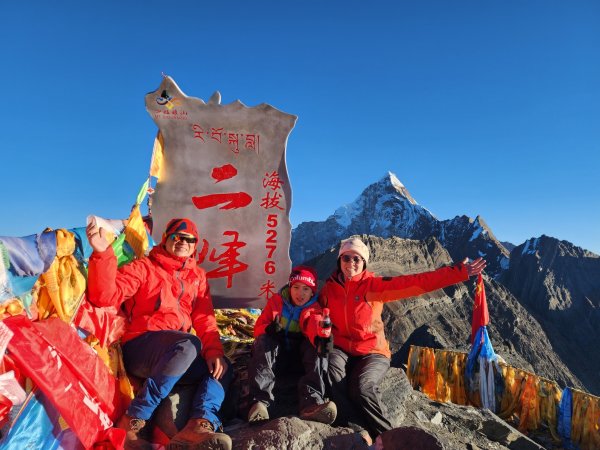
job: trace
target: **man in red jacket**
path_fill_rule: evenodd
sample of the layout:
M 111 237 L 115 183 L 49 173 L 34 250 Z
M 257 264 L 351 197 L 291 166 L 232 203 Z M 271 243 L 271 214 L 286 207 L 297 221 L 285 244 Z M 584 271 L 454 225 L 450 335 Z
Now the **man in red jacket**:
M 159 245 L 153 248 L 148 257 L 141 258 L 117 269 L 117 260 L 103 230 L 93 221 L 87 227 L 87 236 L 93 251 L 89 259 L 88 286 L 89 301 L 98 306 L 120 306 L 128 321 L 126 329 L 121 341 L 125 366 L 128 373 L 144 379 L 144 383 L 117 426 L 126 430 L 126 447 L 139 449 L 152 448 L 151 444 L 140 437 L 140 431 L 163 399 L 167 396 L 176 383 L 197 384 L 187 425 L 171 439 L 168 449 L 205 448 L 231 449 L 231 439 L 226 434 L 214 432 L 221 426 L 217 413 L 224 398 L 225 389 L 231 377 L 220 340 L 210 294 L 204 270 L 197 266 L 194 256 L 199 236 L 195 225 L 190 219 L 173 219 L 168 224 Z M 196 335 L 189 333 L 193 326 Z
M 384 326 L 381 315 L 385 302 L 416 296 L 466 280 L 482 271 L 486 263 L 480 258 L 471 263 L 445 267 L 430 272 L 392 277 L 377 277 L 366 269 L 370 254 L 369 249 L 358 236 L 341 241 L 338 259 L 338 268 L 327 280 L 319 295 L 320 306 L 329 308 L 332 325 L 334 348 L 329 354 L 328 376 L 332 391 L 332 397 L 338 406 L 338 425 L 350 426 L 360 433 L 369 446 L 372 442 L 370 434 L 375 436 L 392 428 L 390 421 L 384 412 L 378 388 L 390 365 L 390 348 L 384 334 Z

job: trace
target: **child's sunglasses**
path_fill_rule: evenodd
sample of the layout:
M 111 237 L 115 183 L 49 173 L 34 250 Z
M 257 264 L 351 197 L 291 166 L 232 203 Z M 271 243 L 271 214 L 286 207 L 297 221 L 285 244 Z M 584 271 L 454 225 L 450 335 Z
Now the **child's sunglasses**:
M 181 242 L 181 241 L 186 242 L 190 244 L 194 244 L 197 242 L 197 238 L 196 238 L 192 236 L 187 236 L 179 234 L 173 234 L 169 237 L 176 243 Z

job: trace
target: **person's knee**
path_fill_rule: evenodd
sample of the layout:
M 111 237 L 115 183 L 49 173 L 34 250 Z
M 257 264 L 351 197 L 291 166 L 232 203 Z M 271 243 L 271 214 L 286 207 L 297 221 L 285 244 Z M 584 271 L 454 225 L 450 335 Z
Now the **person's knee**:
M 197 356 L 201 354 L 201 343 L 199 339 L 194 335 L 190 335 L 190 336 L 176 343 L 174 348 L 174 352 L 183 356 L 191 362 L 195 360 Z
M 335 384 L 339 383 L 340 382 L 344 379 L 346 375 L 345 370 L 342 368 L 336 366 L 332 366 L 330 364 L 327 370 L 327 378 L 330 383 Z
M 345 361 L 341 358 L 336 357 L 332 355 L 330 355 L 327 365 L 327 374 L 331 382 L 338 382 L 342 380 L 346 376 L 346 372 Z
M 377 385 L 376 384 L 374 380 L 368 377 L 360 377 L 357 384 L 358 390 L 362 393 L 369 393 L 374 391 Z

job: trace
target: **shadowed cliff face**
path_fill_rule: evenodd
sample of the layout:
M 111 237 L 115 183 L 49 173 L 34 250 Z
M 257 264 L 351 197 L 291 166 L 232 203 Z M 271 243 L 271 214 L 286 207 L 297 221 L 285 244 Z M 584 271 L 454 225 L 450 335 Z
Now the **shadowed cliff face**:
M 502 277 L 502 281 L 520 302 L 543 327 L 554 350 L 589 391 L 596 395 L 600 395 L 600 325 L 600 256 L 575 246 L 568 242 L 545 236 L 539 238 L 531 239 L 513 249 L 510 258 L 510 267 Z
M 474 280 L 454 286 L 418 297 L 387 303 L 384 309 L 384 321 L 393 356 L 392 365 L 399 367 L 406 362 L 410 344 L 464 351 L 469 351 L 473 300 Z M 486 276 L 484 278 L 490 315 L 489 334 L 495 350 L 511 365 L 532 371 L 539 375 L 556 381 L 562 386 L 583 387 L 579 379 L 567 366 L 555 352 L 552 344 L 539 322 L 523 307 L 511 292 L 499 283 Z M 361 235 L 362 240 L 370 247 L 371 258 L 367 269 L 381 276 L 390 276 L 428 271 L 453 263 L 448 253 L 435 238 L 422 241 L 396 238 L 385 239 L 372 236 Z M 307 262 L 317 269 L 320 280 L 326 279 L 335 268 L 339 249 L 337 247 Z

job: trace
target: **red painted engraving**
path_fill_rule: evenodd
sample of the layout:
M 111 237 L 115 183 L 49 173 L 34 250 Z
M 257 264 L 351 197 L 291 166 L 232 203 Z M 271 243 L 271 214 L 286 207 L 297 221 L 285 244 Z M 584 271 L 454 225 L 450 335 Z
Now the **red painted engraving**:
M 259 153 L 259 150 L 260 136 L 256 134 L 246 134 L 245 139 L 245 143 L 244 148 L 249 150 L 253 150 Z
M 248 264 L 241 262 L 236 258 L 239 256 L 239 249 L 246 246 L 246 242 L 238 241 L 239 235 L 238 231 L 225 231 L 222 236 L 232 236 L 233 238 L 231 242 L 226 242 L 221 245 L 227 249 L 219 255 L 216 255 L 216 249 L 212 250 L 209 258 L 211 262 L 217 262 L 219 267 L 206 273 L 207 278 L 218 278 L 227 277 L 227 288 L 231 288 L 233 276 L 248 269 Z
M 236 176 L 238 172 L 234 166 L 230 164 L 225 165 L 220 167 L 214 167 L 211 173 L 212 178 L 216 180 L 215 182 L 217 183 L 224 180 L 232 178 Z
M 210 136 L 211 138 L 219 143 L 223 142 L 221 140 L 223 134 L 223 128 L 213 128 L 215 127 L 211 128 L 211 134 Z
M 273 171 L 269 176 L 268 172 L 263 179 L 263 187 L 265 188 L 269 188 L 274 191 L 277 190 L 281 189 L 281 188 L 284 183 L 280 178 L 277 171 Z
M 239 152 L 239 135 L 236 133 L 230 133 L 232 132 L 228 133 L 228 144 L 232 144 L 232 149 L 231 147 L 232 152 L 238 154 Z
M 260 287 L 260 291 L 259 296 L 263 296 L 264 297 L 268 300 L 276 293 L 276 289 L 274 283 L 270 280 L 269 279 Z
M 209 248 L 209 244 L 207 240 L 203 238 L 203 243 L 202 248 L 197 247 L 197 255 L 196 257 L 198 264 L 202 264 L 208 252 Z
M 192 125 L 192 129 L 194 132 L 194 138 L 200 139 L 202 142 L 206 142 L 205 141 L 203 136 L 204 132 L 203 128 L 198 124 L 194 124 Z
M 273 255 L 277 248 L 277 232 L 276 228 L 278 223 L 278 218 L 277 214 L 268 214 L 266 223 L 268 228 L 266 231 L 267 236 L 265 242 L 265 247 L 268 251 L 267 256 L 267 260 L 264 265 L 264 270 L 266 274 L 271 275 L 276 272 L 276 262 L 271 259 Z
M 265 209 L 271 209 L 276 208 L 280 210 L 284 210 L 284 208 L 280 206 L 279 207 L 280 199 L 281 201 L 283 197 L 280 193 L 275 192 L 271 198 L 270 192 L 267 192 L 265 197 L 261 199 L 261 204 L 259 205 Z
M 249 205 L 252 201 L 252 197 L 248 194 L 244 192 L 239 192 L 235 193 L 227 193 L 211 194 L 203 196 L 193 196 L 192 199 L 193 204 L 199 209 L 205 209 L 217 206 L 218 205 L 223 204 L 219 209 L 225 210 L 241 208 Z

